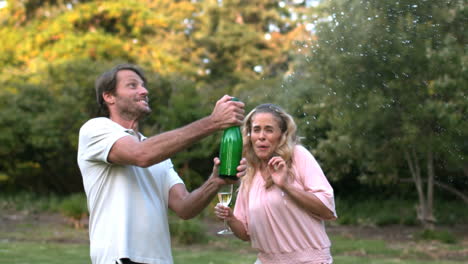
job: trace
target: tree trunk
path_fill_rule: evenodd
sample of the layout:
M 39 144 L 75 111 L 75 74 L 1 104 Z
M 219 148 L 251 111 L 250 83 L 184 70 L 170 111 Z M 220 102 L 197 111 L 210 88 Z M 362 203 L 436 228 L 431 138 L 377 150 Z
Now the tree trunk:
M 468 196 L 464 194 L 458 190 L 446 184 L 434 180 L 434 186 L 437 186 L 451 193 L 459 198 L 465 203 L 468 205 Z M 405 183 L 409 183 L 407 182 L 414 183 L 414 180 L 412 179 L 401 179 L 398 181 Z
M 417 207 L 417 216 L 419 220 L 425 228 L 434 229 L 434 219 L 432 215 L 433 193 L 433 186 L 434 174 L 432 168 L 432 184 L 428 183 L 427 194 L 427 198 L 424 192 L 423 184 L 424 186 L 424 181 L 421 176 L 421 169 L 419 165 L 418 158 L 415 150 L 413 149 L 410 151 L 405 151 L 405 157 L 407 161 L 408 165 L 410 169 L 411 175 L 416 187 L 418 195 L 419 203 Z M 430 162 L 430 166 L 428 162 L 428 168 L 431 167 L 433 168 L 431 158 Z M 432 158 L 432 152 L 427 156 Z M 428 171 L 428 179 L 430 177 Z
M 444 189 L 457 196 L 462 200 L 468 205 L 468 196 L 459 191 L 452 187 L 446 184 L 445 184 L 435 181 L 434 184 Z
M 433 164 L 434 162 L 433 154 L 432 149 L 430 149 L 427 154 L 427 178 L 428 176 L 427 185 L 427 209 L 425 217 L 426 221 L 429 225 L 428 228 L 433 229 L 434 227 L 435 219 L 433 213 L 434 188 L 434 183 L 435 173 Z

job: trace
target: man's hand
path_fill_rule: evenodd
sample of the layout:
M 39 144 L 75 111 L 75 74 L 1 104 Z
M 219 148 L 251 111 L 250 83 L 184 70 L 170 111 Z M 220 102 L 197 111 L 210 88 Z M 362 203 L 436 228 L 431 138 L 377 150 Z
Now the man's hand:
M 214 158 L 213 172 L 207 181 L 200 187 L 192 192 L 188 192 L 184 184 L 177 184 L 172 187 L 169 192 L 169 208 L 174 211 L 177 215 L 183 219 L 189 219 L 194 217 L 200 213 L 211 201 L 216 195 L 222 185 L 233 184 L 238 182 L 238 180 L 235 181 L 227 179 L 223 179 L 219 177 L 219 172 L 220 158 Z M 238 167 L 238 177 L 243 177 L 247 168 L 245 159 L 243 159 Z
M 233 97 L 225 95 L 220 99 L 218 100 L 210 116 L 210 118 L 215 125 L 219 129 L 224 129 L 233 126 L 239 126 L 242 124 L 244 117 L 244 112 L 245 112 L 244 108 L 245 104 L 241 102 L 237 101 L 230 101 Z
M 245 158 L 242 158 L 240 162 L 240 164 L 237 168 L 237 172 L 238 171 L 236 175 L 239 178 L 241 178 L 245 176 L 247 171 L 247 162 Z
M 219 170 L 220 160 L 217 156 L 213 161 L 214 163 L 213 170 L 209 180 L 212 180 L 218 184 L 218 186 L 230 184 L 234 184 L 238 182 L 238 180 L 233 180 L 221 178 L 219 176 Z M 239 178 L 245 176 L 247 167 L 247 163 L 245 158 L 241 158 L 240 164 L 237 168 L 237 172 L 236 176 Z

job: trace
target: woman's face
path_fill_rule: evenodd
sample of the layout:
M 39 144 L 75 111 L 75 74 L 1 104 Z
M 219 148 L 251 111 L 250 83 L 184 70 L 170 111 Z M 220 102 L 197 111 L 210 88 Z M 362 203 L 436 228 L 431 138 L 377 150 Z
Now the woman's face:
M 273 155 L 280 141 L 282 134 L 280 127 L 279 122 L 272 114 L 268 113 L 256 113 L 252 118 L 252 125 L 250 133 L 250 139 L 255 153 L 258 158 L 263 161 L 267 162 Z

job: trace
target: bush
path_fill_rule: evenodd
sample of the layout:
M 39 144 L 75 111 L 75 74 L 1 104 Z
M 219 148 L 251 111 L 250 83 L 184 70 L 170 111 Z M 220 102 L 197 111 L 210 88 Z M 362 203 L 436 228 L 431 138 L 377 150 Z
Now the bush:
M 400 215 L 396 214 L 393 212 L 386 210 L 385 211 L 377 215 L 376 214 L 375 223 L 378 226 L 385 226 L 397 224 L 400 224 L 402 219 Z
M 372 198 L 364 200 L 354 199 L 349 198 L 345 199 L 338 197 L 336 199 L 336 208 L 338 216 L 337 223 L 343 225 L 361 225 L 384 226 L 398 224 L 409 226 L 415 226 L 420 224 L 416 214 L 415 205 L 419 202 L 416 200 L 410 200 L 394 198 L 382 199 L 374 199 Z M 464 205 L 462 201 L 456 201 L 435 200 L 434 212 L 438 225 L 450 225 L 466 223 L 468 220 L 468 210 L 460 210 Z
M 416 236 L 418 239 L 427 240 L 436 240 L 449 244 L 455 244 L 457 241 L 455 237 L 451 232 L 444 230 L 431 230 L 427 229 L 417 234 Z
M 67 217 L 73 224 L 77 228 L 81 228 L 85 225 L 81 222 L 82 218 L 88 216 L 88 210 L 87 206 L 86 197 L 83 193 L 77 193 L 73 194 L 66 198 L 60 203 L 59 208 L 60 213 Z
M 467 223 L 468 221 L 468 210 L 460 210 L 460 208 L 466 208 L 466 204 L 461 203 L 463 202 L 453 201 L 439 200 L 435 202 L 434 209 L 434 214 L 436 219 L 438 223 L 446 225 L 453 225 Z
M 401 223 L 406 226 L 417 226 L 419 223 L 420 225 L 419 221 L 416 216 L 412 216 L 413 215 L 409 216 L 402 216 Z
M 52 194 L 46 195 L 39 195 L 35 193 L 29 192 L 20 192 L 18 193 L 4 193 L 0 194 L 0 209 L 14 210 L 21 211 L 26 211 L 32 213 L 42 212 L 47 211 L 53 212 L 57 211 L 58 207 L 60 203 L 60 197 L 56 195 Z
M 357 224 L 357 219 L 352 216 L 353 215 L 347 214 L 342 214 L 344 215 L 339 214 L 336 222 L 341 225 L 353 225 Z
M 202 243 L 207 241 L 206 231 L 204 226 L 199 218 L 189 220 L 175 219 L 171 220 L 169 224 L 172 237 L 179 243 L 189 245 L 197 243 Z

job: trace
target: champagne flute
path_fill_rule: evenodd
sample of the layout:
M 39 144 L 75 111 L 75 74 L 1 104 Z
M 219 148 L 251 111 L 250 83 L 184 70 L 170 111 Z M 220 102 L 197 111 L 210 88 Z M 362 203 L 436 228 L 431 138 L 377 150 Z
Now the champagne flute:
M 233 188 L 233 184 L 229 184 L 227 185 L 223 185 L 219 191 L 218 192 L 218 198 L 221 205 L 228 207 L 231 201 L 232 197 Z M 217 233 L 217 234 L 224 235 L 232 234 L 232 232 L 227 225 L 226 220 L 225 218 L 224 220 L 224 225 L 225 229 L 222 230 Z

